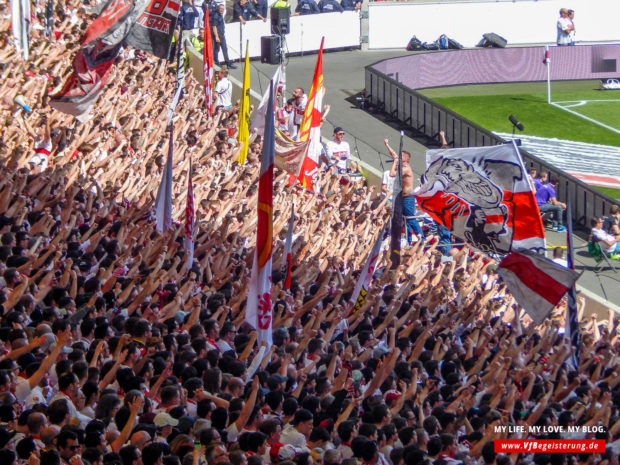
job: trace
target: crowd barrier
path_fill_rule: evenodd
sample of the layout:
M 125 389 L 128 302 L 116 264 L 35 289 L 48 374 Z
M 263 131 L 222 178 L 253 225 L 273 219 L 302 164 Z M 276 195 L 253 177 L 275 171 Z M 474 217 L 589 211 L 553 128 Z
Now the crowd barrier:
M 392 65 L 390 75 L 385 74 L 386 69 L 384 61 L 366 67 L 365 76 L 366 91 L 371 103 L 417 134 L 436 139 L 440 130 L 445 131 L 448 142 L 455 147 L 489 146 L 507 142 L 494 134 L 456 113 L 426 97 L 400 81 L 401 73 L 397 73 L 395 65 L 397 59 L 391 59 Z M 593 216 L 601 216 L 608 213 L 610 205 L 617 204 L 615 200 L 570 175 L 521 149 L 522 156 L 527 168 L 534 168 L 540 171 L 549 171 L 561 181 L 558 190 L 558 199 L 563 202 L 568 202 L 572 205 L 574 217 L 578 226 L 589 228 L 589 219 Z M 410 60 L 403 60 L 406 65 L 402 70 L 404 75 L 411 65 Z M 425 68 L 419 68 L 419 72 L 424 72 Z
M 361 47 L 361 20 L 359 11 L 344 11 L 346 12 L 325 13 L 312 15 L 294 16 L 290 17 L 290 33 L 285 36 L 286 42 L 287 54 L 314 52 L 319 49 L 322 37 L 325 37 L 324 50 Z M 239 22 L 227 23 L 225 27 L 225 34 L 230 59 L 237 60 L 245 56 L 246 41 L 249 45 L 249 58 L 261 57 L 261 37 L 271 35 L 271 25 L 269 21 L 253 20 L 243 24 Z M 224 60 L 221 52 L 218 60 Z
M 445 34 L 467 47 L 473 47 L 478 43 L 484 33 L 494 32 L 507 39 L 509 44 L 535 44 L 556 43 L 556 26 L 560 7 L 575 9 L 576 42 L 601 42 L 620 41 L 617 23 L 617 19 L 620 15 L 620 3 L 616 0 L 599 0 L 594 3 L 590 0 L 533 0 L 515 2 L 491 2 L 483 1 L 463 2 L 419 3 L 371 2 L 368 7 L 368 44 L 370 49 L 404 48 L 413 35 L 426 42 L 435 41 L 441 34 Z

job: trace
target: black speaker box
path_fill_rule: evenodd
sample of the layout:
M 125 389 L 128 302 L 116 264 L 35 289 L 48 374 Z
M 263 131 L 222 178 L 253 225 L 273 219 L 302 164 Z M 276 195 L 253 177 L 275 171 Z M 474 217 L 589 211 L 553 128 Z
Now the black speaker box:
M 279 8 L 271 7 L 270 11 L 271 25 L 271 33 L 281 35 L 288 34 L 290 31 L 290 8 Z
M 270 36 L 261 36 L 261 62 L 271 64 L 280 64 L 280 59 L 279 46 L 280 38 L 277 36 L 274 35 Z

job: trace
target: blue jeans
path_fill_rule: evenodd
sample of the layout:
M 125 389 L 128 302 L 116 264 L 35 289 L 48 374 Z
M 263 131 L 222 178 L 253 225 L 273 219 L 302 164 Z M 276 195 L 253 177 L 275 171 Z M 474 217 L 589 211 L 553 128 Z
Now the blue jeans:
M 441 251 L 444 256 L 447 256 L 452 248 L 451 243 L 451 233 L 449 229 L 442 224 L 436 223 L 438 231 L 439 237 L 438 243 L 441 244 L 436 248 Z
M 407 240 L 410 245 L 412 242 L 412 232 L 419 236 L 424 241 L 424 235 L 420 226 L 419 222 L 414 218 L 416 211 L 416 200 L 414 196 L 403 196 L 402 202 L 403 210 L 403 214 L 406 224 L 406 228 Z
M 540 213 L 544 214 L 548 212 L 553 212 L 553 226 L 563 226 L 563 209 L 561 205 L 554 205 L 550 203 L 546 203 L 544 204 L 538 205 Z

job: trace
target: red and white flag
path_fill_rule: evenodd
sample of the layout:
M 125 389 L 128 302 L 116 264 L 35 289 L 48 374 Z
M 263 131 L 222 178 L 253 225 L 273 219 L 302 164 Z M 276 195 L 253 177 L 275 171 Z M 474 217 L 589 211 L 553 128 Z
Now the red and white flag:
M 188 270 L 192 267 L 194 252 L 193 231 L 194 223 L 194 207 L 193 184 L 192 178 L 193 174 L 192 169 L 192 160 L 190 154 L 190 160 L 188 174 L 188 180 L 187 197 L 185 215 L 185 236 L 184 240 L 186 249 L 189 255 L 188 262 Z
M 171 124 L 170 129 L 170 134 L 169 147 L 167 161 L 162 174 L 162 179 L 158 190 L 155 204 L 156 230 L 160 232 L 165 232 L 171 227 L 172 223 L 172 172 L 173 150 L 173 127 Z
M 213 86 L 214 68 L 213 51 L 211 31 L 209 20 L 209 13 L 208 8 L 205 14 L 204 35 L 203 60 L 203 66 L 205 89 L 205 104 L 209 115 L 212 116 L 213 112 Z
M 292 259 L 292 253 L 293 233 L 295 217 L 294 203 L 291 208 L 291 215 L 289 221 L 286 239 L 284 247 L 284 256 L 286 268 L 286 274 L 284 286 L 285 289 L 290 289 L 291 283 Z
M 258 216 L 256 246 L 246 306 L 245 321 L 257 330 L 258 336 L 258 343 L 265 341 L 269 347 L 272 343 L 272 299 L 271 294 L 272 280 L 273 222 L 273 177 L 275 153 L 274 116 L 273 106 L 274 102 L 274 88 L 270 85 L 270 93 L 265 120 L 265 131 L 261 161 L 258 192 Z
M 527 173 L 515 143 L 488 147 L 461 148 L 442 150 L 429 150 L 426 155 L 427 169 L 415 194 L 419 207 L 430 215 L 434 220 L 448 228 L 453 235 L 472 244 L 485 253 L 505 255 L 512 250 L 527 249 L 545 251 L 545 237 L 541 217 Z
M 324 38 L 322 38 L 315 68 L 314 75 L 307 103 L 299 130 L 299 142 L 309 141 L 308 147 L 298 179 L 302 186 L 310 191 L 314 191 L 313 179 L 318 169 L 321 150 L 321 131 L 320 133 L 322 104 L 324 92 L 322 64 Z
M 254 111 L 250 120 L 250 132 L 256 129 L 259 134 L 263 134 L 265 129 L 265 116 L 269 95 L 269 89 L 266 89 L 257 108 Z M 279 66 L 274 74 L 271 81 L 271 85 L 275 90 L 275 94 L 282 91 L 283 87 L 285 84 L 285 77 L 281 66 Z M 274 97 L 274 107 L 277 103 L 277 99 Z
M 524 249 L 517 251 L 513 251 L 502 260 L 498 268 L 498 272 L 517 301 L 521 305 L 536 324 L 541 324 L 562 298 L 576 282 L 579 276 L 575 271 L 561 266 L 537 253 Z
M 550 57 L 549 46 L 545 46 L 545 53 L 543 63 L 547 65 L 550 63 Z

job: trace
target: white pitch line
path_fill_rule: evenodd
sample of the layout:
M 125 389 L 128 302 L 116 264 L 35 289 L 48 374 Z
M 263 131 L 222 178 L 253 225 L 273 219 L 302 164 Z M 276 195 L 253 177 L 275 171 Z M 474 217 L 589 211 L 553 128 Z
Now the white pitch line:
M 563 107 L 555 102 L 552 102 L 551 105 L 555 106 L 555 107 L 579 117 L 609 130 L 618 134 L 620 134 L 620 130 L 613 127 L 609 126 L 594 119 L 581 114 L 568 108 Z
M 578 102 L 573 104 L 565 105 L 564 104 L 563 108 L 572 108 L 586 105 L 589 102 L 587 101 L 580 101 Z
M 620 102 L 620 99 L 601 99 L 599 100 L 595 99 L 593 100 L 589 100 L 569 101 L 565 101 L 551 102 L 561 104 L 568 103 L 587 102 L 585 103 L 592 102 Z

